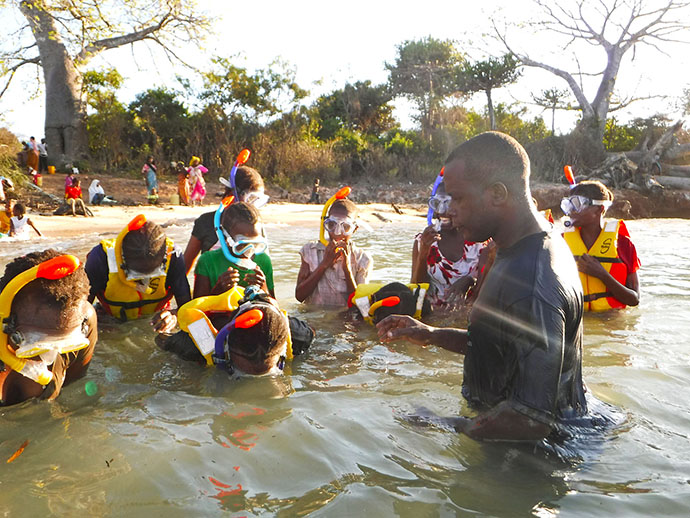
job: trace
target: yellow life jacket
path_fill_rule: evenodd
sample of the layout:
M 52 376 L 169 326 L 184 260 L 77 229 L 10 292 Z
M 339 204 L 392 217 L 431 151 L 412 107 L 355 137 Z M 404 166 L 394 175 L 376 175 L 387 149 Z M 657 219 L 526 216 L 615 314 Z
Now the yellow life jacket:
M 173 241 L 166 237 L 166 251 L 165 274 L 151 279 L 149 283 L 147 293 L 141 293 L 134 288 L 135 283 L 126 280 L 126 275 L 122 267 L 123 262 L 121 248 L 123 233 L 115 239 L 101 241 L 101 246 L 106 254 L 108 267 L 108 279 L 105 291 L 97 295 L 98 299 L 109 314 L 123 321 L 133 320 L 145 315 L 150 315 L 163 308 L 172 297 L 172 292 L 166 288 L 166 279 L 173 251 Z
M 218 332 L 206 314 L 212 312 L 229 312 L 237 309 L 240 301 L 244 298 L 245 292 L 244 287 L 236 286 L 219 295 L 202 297 L 191 300 L 178 309 L 177 320 L 181 329 L 189 334 L 197 348 L 204 358 L 209 366 L 213 365 L 213 353 L 215 349 L 215 339 Z M 290 361 L 293 357 L 291 337 L 288 331 L 288 338 L 286 358 Z M 288 319 L 286 311 L 280 310 L 284 317 Z
M 608 272 L 619 282 L 625 286 L 627 275 L 627 268 L 618 255 L 617 244 L 618 236 L 621 231 L 627 233 L 624 222 L 620 220 L 613 220 L 605 223 L 604 227 L 592 247 L 588 249 L 582 239 L 579 227 L 569 227 L 564 233 L 564 238 L 576 260 L 584 254 L 590 255 L 598 260 L 604 268 Z M 599 312 L 617 308 L 622 308 L 626 306 L 613 298 L 602 281 L 595 277 L 579 272 L 584 294 L 584 309 L 588 311 Z
M 371 296 L 389 283 L 367 283 L 358 285 L 350 299 L 350 305 L 355 305 L 359 310 L 364 320 L 373 325 L 373 317 L 376 310 L 382 305 L 380 301 L 373 302 Z M 415 312 L 413 317 L 417 319 L 421 319 L 422 310 L 425 296 L 429 288 L 429 283 L 411 283 L 406 285 L 412 293 L 416 295 L 416 301 Z

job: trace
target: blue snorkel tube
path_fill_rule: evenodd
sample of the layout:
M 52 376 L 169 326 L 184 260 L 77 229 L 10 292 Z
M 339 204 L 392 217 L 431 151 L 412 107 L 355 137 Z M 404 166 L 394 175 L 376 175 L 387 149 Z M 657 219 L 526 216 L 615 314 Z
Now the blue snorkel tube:
M 433 185 L 431 196 L 432 197 L 436 195 L 438 189 L 440 184 L 443 181 L 444 169 L 443 166 L 435 181 Z M 428 226 L 432 225 L 434 215 L 434 211 L 429 206 L 427 216 L 427 224 Z
M 236 186 L 236 175 L 237 169 L 240 165 L 244 165 L 250 157 L 251 151 L 245 148 L 239 153 L 233 166 L 230 173 L 230 184 L 233 191 L 233 195 L 237 201 L 240 201 L 239 193 Z

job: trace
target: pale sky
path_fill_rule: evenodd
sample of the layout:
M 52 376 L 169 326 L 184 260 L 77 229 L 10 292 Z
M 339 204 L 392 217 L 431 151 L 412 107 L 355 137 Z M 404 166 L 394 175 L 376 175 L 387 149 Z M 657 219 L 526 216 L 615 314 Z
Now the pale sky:
M 347 81 L 370 80 L 376 84 L 387 80 L 384 64 L 395 60 L 397 43 L 431 35 L 437 39 L 456 39 L 458 48 L 475 60 L 504 53 L 505 49 L 492 38 L 491 19 L 508 19 L 511 43 L 516 51 L 529 50 L 532 58 L 572 71 L 576 69 L 570 53 L 561 50 L 554 35 L 541 37 L 519 23 L 534 16 L 534 5 L 528 0 L 486 0 L 482 2 L 430 0 L 425 2 L 402 0 L 396 2 L 352 0 L 340 3 L 306 0 L 297 1 L 259 0 L 247 2 L 200 0 L 198 10 L 208 12 L 215 20 L 215 28 L 199 47 L 180 49 L 180 55 L 203 69 L 211 55 L 227 57 L 237 55 L 235 63 L 249 69 L 264 68 L 278 56 L 297 70 L 297 83 L 315 96 L 343 86 Z M 671 99 L 642 101 L 615 114 L 620 121 L 664 111 L 679 119 L 681 114 L 673 106 L 685 87 L 690 88 L 690 45 L 661 43 L 660 47 L 670 55 L 665 55 L 648 46 L 638 46 L 632 63 L 633 52 L 626 55 L 617 83 L 622 96 L 667 95 Z M 163 86 L 176 87 L 175 74 L 189 76 L 191 71 L 180 65 L 172 65 L 153 47 L 139 45 L 105 52 L 89 67 L 115 66 L 127 80 L 118 97 L 127 103 L 147 88 Z M 27 68 L 0 101 L 0 124 L 8 127 L 22 138 L 43 136 L 43 100 L 41 95 L 29 96 L 37 87 L 36 74 Z M 519 102 L 529 106 L 534 116 L 543 112 L 530 104 L 532 94 L 551 87 L 566 88 L 565 82 L 548 72 L 527 67 L 518 83 L 495 93 L 495 102 Z M 603 68 L 604 53 L 600 49 L 585 45 L 576 48 L 581 69 L 593 71 Z M 557 116 L 557 131 L 569 131 L 574 123 L 575 114 L 560 112 Z M 405 126 L 410 126 L 409 109 L 402 101 L 395 113 Z M 484 94 L 475 94 L 470 105 L 481 111 L 485 102 Z M 585 93 L 592 99 L 595 86 L 585 84 Z M 544 113 L 546 123 L 550 128 L 550 114 Z

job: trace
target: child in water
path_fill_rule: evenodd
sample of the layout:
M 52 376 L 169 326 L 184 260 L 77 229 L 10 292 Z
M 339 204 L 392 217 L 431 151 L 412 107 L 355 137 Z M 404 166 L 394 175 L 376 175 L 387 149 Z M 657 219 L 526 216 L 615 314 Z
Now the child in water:
M 585 311 L 601 311 L 628 306 L 635 306 L 639 304 L 639 282 L 637 271 L 641 264 L 624 222 L 620 220 L 605 221 L 604 216 L 613 199 L 613 194 L 605 185 L 598 181 L 582 181 L 571 188 L 570 195 L 562 200 L 561 207 L 563 211 L 570 219 L 564 237 L 576 260 L 584 293 Z
M 14 216 L 10 219 L 10 229 L 9 233 L 10 237 L 27 238 L 29 237 L 29 225 L 35 231 L 38 236 L 43 236 L 33 223 L 26 215 L 26 207 L 21 203 L 16 203 L 13 208 L 13 212 Z
M 81 377 L 86 373 L 97 339 L 97 318 L 93 307 L 88 301 L 88 279 L 77 258 L 73 256 L 64 256 L 52 249 L 41 252 L 34 252 L 15 259 L 6 266 L 4 275 L 0 280 L 0 359 L 4 364 L 4 369 L 0 371 L 0 406 L 15 404 L 34 397 L 52 399 L 58 396 L 63 386 Z
M 265 291 L 272 294 L 274 289 L 272 262 L 266 253 L 267 241 L 262 235 L 259 211 L 252 205 L 244 202 L 230 204 L 222 212 L 219 230 L 222 236 L 221 248 L 203 253 L 200 257 L 195 268 L 194 298 L 223 293 L 237 285 L 244 287 L 254 284 L 259 286 Z
M 173 352 L 183 359 L 209 365 L 217 364 L 232 374 L 237 371 L 252 375 L 274 374 L 282 372 L 286 360 L 307 350 L 314 339 L 314 330 L 302 320 L 288 316 L 280 310 L 275 299 L 263 292 L 255 285 L 246 289 L 235 287 L 220 295 L 197 298 L 179 309 L 178 317 L 182 331 L 172 335 L 159 335 L 155 341 L 162 349 Z
M 333 200 L 323 224 L 323 230 L 327 232 L 329 238 L 326 245 L 321 240 L 307 243 L 300 249 L 301 265 L 298 275 L 295 296 L 299 302 L 329 306 L 347 306 L 349 296 L 354 292 L 358 284 L 366 283 L 373 264 L 371 256 L 366 252 L 358 248 L 351 240 L 357 229 L 357 206 L 347 198 Z

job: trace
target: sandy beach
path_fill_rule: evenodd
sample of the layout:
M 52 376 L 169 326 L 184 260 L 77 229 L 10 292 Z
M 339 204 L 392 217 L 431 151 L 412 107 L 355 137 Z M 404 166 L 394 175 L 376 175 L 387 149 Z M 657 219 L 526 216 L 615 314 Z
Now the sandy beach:
M 164 226 L 174 223 L 192 222 L 201 214 L 215 209 L 217 205 L 207 205 L 196 207 L 163 205 L 159 206 L 89 206 L 95 217 L 42 215 L 34 213 L 28 213 L 31 219 L 45 237 L 53 238 L 77 236 L 84 233 L 92 233 L 96 231 L 107 236 L 119 232 L 135 215 L 144 214 L 149 219 Z M 261 210 L 262 218 L 265 223 L 277 223 L 312 227 L 317 228 L 323 205 L 311 205 L 279 202 L 269 204 Z M 402 208 L 403 214 L 397 214 L 390 204 L 368 204 L 360 206 L 360 219 L 374 228 L 380 227 L 389 222 L 406 222 L 422 229 L 425 225 L 423 208 Z

